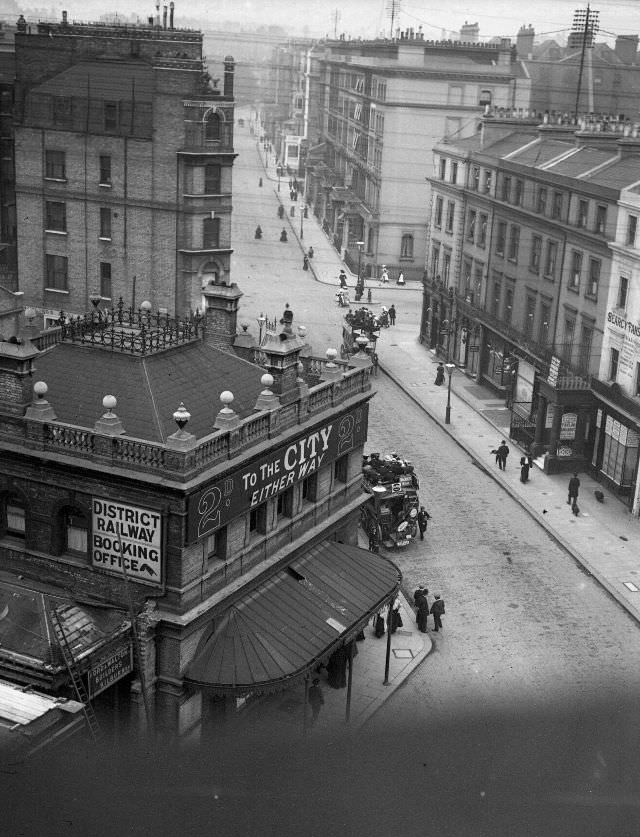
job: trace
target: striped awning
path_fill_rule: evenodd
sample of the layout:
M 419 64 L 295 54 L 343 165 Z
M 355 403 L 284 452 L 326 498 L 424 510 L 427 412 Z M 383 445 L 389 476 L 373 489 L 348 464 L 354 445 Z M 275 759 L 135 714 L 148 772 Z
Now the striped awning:
M 269 692 L 285 688 L 317 667 L 320 662 L 325 662 L 333 651 L 353 639 L 375 612 L 398 593 L 401 579 L 400 570 L 387 559 L 358 548 L 334 542 L 323 542 L 277 571 L 227 610 L 204 637 L 185 673 L 185 680 L 219 694 L 240 695 L 252 692 Z

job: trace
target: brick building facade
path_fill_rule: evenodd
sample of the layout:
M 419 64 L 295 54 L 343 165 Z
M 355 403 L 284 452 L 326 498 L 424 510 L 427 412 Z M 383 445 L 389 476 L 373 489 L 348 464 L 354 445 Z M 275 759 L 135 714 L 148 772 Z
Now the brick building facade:
M 77 314 L 88 309 L 91 295 L 115 302 L 121 297 L 136 308 L 145 299 L 156 309 L 181 316 L 201 305 L 201 288 L 209 284 L 229 285 L 233 143 L 233 58 L 225 57 L 221 90 L 212 80 L 203 61 L 201 32 L 156 26 L 70 25 L 64 18 L 60 24 L 39 24 L 16 34 L 16 86 L 15 90 L 16 184 L 20 281 L 27 305 L 35 306 L 52 322 L 61 309 Z

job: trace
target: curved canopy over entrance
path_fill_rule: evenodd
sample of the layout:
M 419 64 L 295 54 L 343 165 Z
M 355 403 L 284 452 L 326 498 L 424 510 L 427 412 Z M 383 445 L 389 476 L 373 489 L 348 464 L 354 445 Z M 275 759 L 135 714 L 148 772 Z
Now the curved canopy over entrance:
M 392 562 L 368 551 L 335 542 L 323 542 L 277 571 L 224 613 L 213 633 L 203 639 L 185 674 L 185 680 L 218 694 L 239 695 L 255 692 L 268 692 L 283 689 L 306 675 L 329 657 L 334 650 L 354 638 L 370 618 L 395 596 L 400 586 L 401 572 Z

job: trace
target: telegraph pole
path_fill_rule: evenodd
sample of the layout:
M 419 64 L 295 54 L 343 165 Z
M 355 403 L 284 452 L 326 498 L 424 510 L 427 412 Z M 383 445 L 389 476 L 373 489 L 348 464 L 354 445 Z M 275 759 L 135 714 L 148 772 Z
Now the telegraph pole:
M 581 52 L 579 72 L 574 117 L 577 122 L 579 110 L 579 102 L 581 91 L 586 47 L 593 48 L 594 44 L 595 35 L 599 28 L 598 20 L 599 12 L 591 9 L 588 3 L 586 10 L 575 10 L 572 32 L 582 32 L 581 45 Z

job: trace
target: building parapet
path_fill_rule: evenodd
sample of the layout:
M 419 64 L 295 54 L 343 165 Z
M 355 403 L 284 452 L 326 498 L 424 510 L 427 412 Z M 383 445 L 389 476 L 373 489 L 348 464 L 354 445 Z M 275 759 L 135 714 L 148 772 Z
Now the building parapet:
M 259 412 L 240 421 L 237 427 L 228 430 L 216 431 L 201 439 L 189 450 L 177 450 L 169 445 L 156 443 L 124 435 L 106 436 L 89 428 L 54 422 L 45 422 L 5 413 L 0 430 L 0 444 L 22 447 L 30 451 L 38 450 L 38 457 L 63 455 L 93 462 L 97 466 L 119 468 L 132 472 L 140 472 L 183 484 L 207 470 L 224 464 L 255 445 L 273 438 L 292 426 L 304 424 L 327 410 L 333 409 L 371 390 L 369 369 L 345 369 L 339 380 L 319 383 L 309 389 L 307 393 L 293 402 L 273 410 Z M 319 369 L 326 359 L 307 358 L 306 363 Z
M 203 36 L 199 30 L 180 28 L 164 28 L 160 26 L 146 23 L 133 24 L 129 23 L 125 24 L 103 23 L 98 22 L 86 23 L 75 21 L 71 23 L 38 21 L 34 35 L 70 35 L 88 37 L 117 37 L 130 40 L 135 39 L 163 40 L 192 42 L 197 43 L 202 42 Z M 28 32 L 24 34 L 32 34 Z

